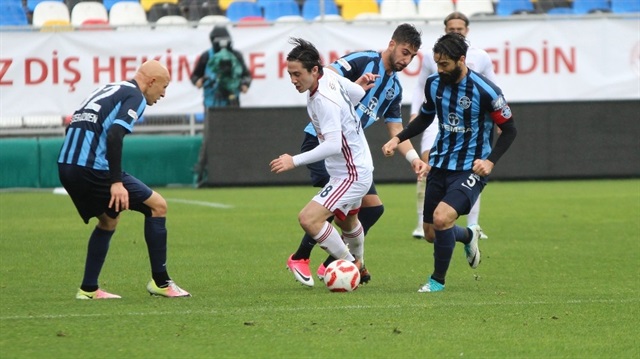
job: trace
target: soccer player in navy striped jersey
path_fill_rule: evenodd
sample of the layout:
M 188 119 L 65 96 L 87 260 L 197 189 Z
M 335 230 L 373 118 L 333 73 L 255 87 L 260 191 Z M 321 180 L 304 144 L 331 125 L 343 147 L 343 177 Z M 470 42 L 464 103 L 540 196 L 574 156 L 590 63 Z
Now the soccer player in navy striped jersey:
M 480 231 L 478 225 L 466 228 L 455 225 L 457 217 L 468 213 L 482 191 L 495 164 L 508 149 L 516 136 L 517 132 L 510 109 L 500 89 L 488 79 L 468 68 L 465 63 L 468 44 L 461 34 L 451 32 L 439 38 L 433 48 L 433 57 L 439 72 L 430 76 L 425 85 L 425 100 L 417 117 L 402 131 L 384 145 L 382 149 L 386 156 L 392 156 L 398 144 L 423 132 L 438 115 L 439 131 L 429 157 L 430 170 L 427 179 L 424 208 L 425 230 L 435 230 L 434 251 L 434 270 L 418 292 L 436 292 L 444 289 L 446 276 L 456 241 L 464 242 L 466 259 L 472 268 L 476 268 L 481 260 L 478 242 Z M 502 131 L 492 149 L 494 124 Z
M 122 297 L 100 289 L 98 279 L 109 248 L 109 244 L 117 226 L 121 212 L 129 209 L 140 212 L 145 215 L 144 232 L 151 266 L 152 278 L 147 284 L 147 291 L 153 295 L 168 297 L 185 297 L 191 295 L 176 285 L 171 279 L 166 270 L 167 242 L 166 220 L 167 204 L 163 197 L 129 174 L 122 171 L 121 162 L 124 136 L 133 131 L 134 124 L 142 115 L 147 105 L 151 106 L 164 96 L 170 81 L 170 73 L 159 61 L 151 60 L 142 64 L 132 80 L 108 84 L 97 89 L 82 103 L 81 108 L 74 113 L 68 127 L 58 160 L 59 177 L 84 222 L 88 224 L 91 217 L 96 217 L 98 222 L 89 239 L 83 281 L 76 295 L 76 299 L 113 299 Z
M 470 46 L 465 57 L 465 63 L 467 67 L 484 76 L 493 83 L 496 83 L 496 76 L 494 72 L 492 60 L 486 51 Z M 416 117 L 424 100 L 424 87 L 428 76 L 437 72 L 437 66 L 433 60 L 433 56 L 430 55 L 423 58 L 421 69 L 411 103 L 411 115 L 410 120 Z M 425 233 L 423 227 L 423 212 L 424 198 L 426 186 L 426 178 L 423 177 L 417 181 L 417 212 L 418 224 L 412 234 L 414 238 L 423 238 L 432 243 L 434 239 L 434 232 Z M 459 12 L 452 12 L 443 20 L 445 33 L 455 32 L 467 37 L 469 30 L 469 20 L 467 16 Z M 429 152 L 433 145 L 438 131 L 437 121 L 434 121 L 423 133 L 421 137 L 421 158 L 428 163 Z M 467 226 L 475 225 L 479 225 L 481 195 L 475 203 L 467 216 Z M 481 239 L 488 239 L 482 230 Z
M 363 128 L 367 128 L 382 119 L 386 124 L 391 138 L 403 129 L 401 112 L 402 88 L 397 73 L 405 69 L 416 55 L 422 43 L 421 34 L 413 25 L 404 23 L 396 28 L 386 49 L 382 52 L 372 51 L 364 51 L 348 54 L 329 65 L 327 69 L 332 70 L 354 82 L 368 72 L 377 76 L 372 88 L 366 91 L 365 96 L 358 102 L 353 105 Z M 311 252 L 316 242 L 308 234 L 302 238 L 299 249 L 289 257 L 287 264 L 289 269 L 305 273 L 303 284 L 313 286 L 313 281 L 309 268 L 309 260 Z M 362 203 L 358 217 L 366 234 L 382 215 L 384 208 L 373 183 Z M 399 145 L 399 150 L 408 160 L 416 174 L 423 175 L 426 171 L 426 165 L 421 159 L 409 141 Z M 330 177 L 325 169 L 324 160 L 307 165 L 314 187 L 324 187 Z M 318 139 L 311 123 L 305 129 L 305 136 L 301 149 L 304 153 L 318 147 Z M 325 268 L 334 259 L 330 257 L 317 270 L 318 277 L 322 280 Z M 363 268 L 361 274 L 361 282 L 366 283 L 371 279 L 363 259 Z

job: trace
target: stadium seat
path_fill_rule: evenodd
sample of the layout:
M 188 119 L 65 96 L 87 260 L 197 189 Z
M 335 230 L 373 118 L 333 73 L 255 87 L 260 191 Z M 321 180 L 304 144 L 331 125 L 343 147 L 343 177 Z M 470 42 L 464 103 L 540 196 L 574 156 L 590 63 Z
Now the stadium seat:
M 265 27 L 270 26 L 270 23 L 266 21 L 263 17 L 259 16 L 248 16 L 240 19 L 235 23 L 235 27 L 254 28 Z
M 108 20 L 98 19 L 87 19 L 82 23 L 78 29 L 81 30 L 96 30 L 100 31 L 105 30 L 113 30 L 113 29 L 109 24 Z
M 178 4 L 178 0 L 140 0 L 140 2 L 142 6 L 145 11 L 149 12 L 154 5 L 167 3 L 169 4 L 173 4 L 177 5 Z
M 230 4 L 226 10 L 226 16 L 233 22 L 238 22 L 241 18 L 248 17 L 262 17 L 262 10 L 258 4 L 254 2 L 246 1 L 235 1 Z
M 434 19 L 443 19 L 451 13 L 455 11 L 455 6 L 452 0 L 419 0 L 418 5 L 418 16 L 423 18 Z
M 185 27 L 189 24 L 188 20 L 184 17 L 180 15 L 167 15 L 165 16 L 159 17 L 155 23 L 155 30 L 170 30 L 181 29 Z
M 71 24 L 76 27 L 81 25 L 87 20 L 103 20 L 106 24 L 109 20 L 107 10 L 101 2 L 93 1 L 86 1 L 78 3 L 72 8 L 71 13 Z
M 140 3 L 140 1 L 138 0 L 102 0 L 103 4 L 107 10 L 109 12 L 114 4 L 118 2 L 135 2 Z
M 611 0 L 611 9 L 613 13 L 640 13 L 640 1 L 636 0 Z
M 554 7 L 547 10 L 546 13 L 550 15 L 570 15 L 574 14 L 573 9 L 570 7 Z
M 69 11 L 67 6 L 64 2 L 54 1 L 43 1 L 37 4 L 33 12 L 32 21 L 32 25 L 35 27 L 42 27 L 46 22 L 51 21 L 66 21 L 66 23 L 70 24 L 70 16 Z
M 379 12 L 382 18 L 389 19 L 409 19 L 417 17 L 417 9 L 416 4 L 414 0 L 381 0 L 379 3 Z
M 529 0 L 499 0 L 496 6 L 495 10 L 495 14 L 499 16 L 510 16 L 515 14 L 530 13 L 535 13 L 535 9 L 532 2 Z
M 368 12 L 364 12 L 356 15 L 353 19 L 353 21 L 355 21 L 361 24 L 369 23 L 378 24 L 382 21 L 380 20 L 388 21 L 384 19 L 383 19 L 379 13 Z
M 235 0 L 218 0 L 218 6 L 224 11 L 226 11 L 229 6 Z
M 216 24 L 225 25 L 231 22 L 230 19 L 223 15 L 208 15 L 199 19 L 197 27 L 199 29 L 204 29 L 202 28 L 210 29 L 214 27 Z
M 44 22 L 40 28 L 41 33 L 42 32 L 54 32 L 73 31 L 74 29 L 70 22 L 66 20 L 49 20 Z
M 263 18 L 268 21 L 274 21 L 283 16 L 300 16 L 300 9 L 297 3 L 293 0 L 278 0 L 276 1 L 270 1 L 264 2 L 262 8 L 264 12 Z
M 342 22 L 345 20 L 338 14 L 330 14 L 326 15 L 319 15 L 314 18 L 313 21 L 320 22 Z
M 379 7 L 376 0 L 349 0 L 342 3 L 341 13 L 342 17 L 346 20 L 354 20 L 358 14 L 369 13 L 375 13 L 379 14 Z
M 302 6 L 302 15 L 305 20 L 315 20 L 317 16 L 326 15 L 338 15 L 340 14 L 337 6 L 333 0 L 324 0 L 324 6 L 325 7 L 321 8 L 320 0 L 306 0 Z
M 276 19 L 275 22 L 278 23 L 300 23 L 305 22 L 305 19 L 300 15 L 284 15 L 286 16 L 281 16 Z
M 224 11 L 219 7 L 218 1 L 214 0 L 180 0 L 179 4 L 188 20 L 193 21 L 198 21 L 202 18 L 206 16 L 213 15 L 224 15 Z
M 109 24 L 118 27 L 123 27 L 129 25 L 147 25 L 148 22 L 146 13 L 139 2 L 135 1 L 119 1 L 112 5 L 109 15 Z
M 160 18 L 164 16 L 175 15 L 182 15 L 182 11 L 178 5 L 174 3 L 163 2 L 154 4 L 147 13 L 147 20 L 150 22 L 156 22 Z
M 63 125 L 63 120 L 62 116 L 56 115 L 29 115 L 22 118 L 23 124 L 26 127 L 55 127 Z
M 0 128 L 17 128 L 22 127 L 22 116 L 0 116 Z
M 32 12 L 32 14 L 35 10 L 36 6 L 40 3 L 44 1 L 48 1 L 65 2 L 62 0 L 27 0 L 26 4 L 27 6 L 28 11 Z M 1 1 L 4 2 L 4 0 Z
M 20 3 L 8 1 L 4 2 L 4 1 L 0 3 L 0 26 L 14 26 L 29 25 L 25 10 Z
M 456 10 L 464 14 L 469 17 L 480 15 L 493 15 L 495 11 L 494 6 L 492 0 L 456 0 Z
M 608 0 L 574 0 L 572 6 L 574 14 L 584 14 L 602 12 L 611 12 L 611 9 L 609 5 Z

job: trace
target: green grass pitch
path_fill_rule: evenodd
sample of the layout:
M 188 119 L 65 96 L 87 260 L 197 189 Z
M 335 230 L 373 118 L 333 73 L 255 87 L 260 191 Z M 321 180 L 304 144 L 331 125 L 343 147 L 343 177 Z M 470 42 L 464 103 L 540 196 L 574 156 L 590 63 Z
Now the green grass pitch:
M 193 298 L 170 299 L 149 297 L 144 288 L 150 275 L 141 214 L 129 212 L 123 214 L 101 276 L 101 287 L 123 296 L 123 300 L 81 301 L 73 299 L 82 276 L 87 240 L 96 220 L 84 225 L 68 197 L 47 192 L 0 192 L 0 358 L 145 358 L 162 357 L 201 358 L 640 358 L 640 179 L 621 180 L 494 182 L 487 185 L 482 198 L 481 224 L 490 239 L 479 242 L 483 261 L 475 271 L 468 267 L 461 246 L 456 247 L 444 293 L 416 293 L 432 269 L 432 245 L 410 237 L 416 223 L 414 184 L 380 184 L 377 189 L 385 205 L 385 213 L 366 238 L 366 259 L 373 281 L 352 293 L 331 293 L 317 281 L 314 288 L 301 287 L 284 267 L 287 257 L 296 249 L 302 234 L 297 221 L 297 213 L 317 190 L 307 187 L 218 188 L 214 189 L 156 188 L 168 200 L 169 272 L 179 285 L 192 292 Z M 324 259 L 325 253 L 317 247 L 312 254 L 312 271 Z

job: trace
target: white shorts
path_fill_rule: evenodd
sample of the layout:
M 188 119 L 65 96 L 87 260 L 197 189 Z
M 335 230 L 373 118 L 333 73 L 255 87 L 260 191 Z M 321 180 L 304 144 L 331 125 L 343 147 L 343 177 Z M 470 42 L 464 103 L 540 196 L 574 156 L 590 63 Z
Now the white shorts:
M 333 213 L 339 220 L 344 220 L 347 215 L 357 214 L 361 205 L 362 199 L 367 193 L 372 184 L 372 178 L 370 175 L 367 179 L 354 181 L 348 179 L 336 178 L 332 177 L 328 183 L 314 196 L 312 200 L 320 204 Z
M 438 122 L 437 117 L 427 128 L 422 134 L 421 143 L 421 154 L 431 150 L 435 142 L 435 140 L 438 134 L 438 126 L 439 120 Z

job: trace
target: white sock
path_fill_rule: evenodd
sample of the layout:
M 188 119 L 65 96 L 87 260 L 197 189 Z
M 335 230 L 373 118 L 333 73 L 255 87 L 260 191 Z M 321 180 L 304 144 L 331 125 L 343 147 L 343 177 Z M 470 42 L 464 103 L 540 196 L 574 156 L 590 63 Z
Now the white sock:
M 468 226 L 474 224 L 479 224 L 480 204 L 480 195 L 477 200 L 473 206 L 472 207 L 467 217 L 467 224 Z
M 312 236 L 313 239 L 316 240 L 320 247 L 333 257 L 337 259 L 345 259 L 349 261 L 354 261 L 355 259 L 348 249 L 346 244 L 342 240 L 341 236 L 329 222 L 325 222 L 322 228 L 318 234 Z
M 365 237 L 363 228 L 360 222 L 358 220 L 356 227 L 350 232 L 342 231 L 344 241 L 348 247 L 350 253 L 357 259 L 364 263 L 364 243 Z
M 418 225 L 420 228 L 423 224 L 423 213 L 425 196 L 426 186 L 426 177 L 424 177 L 417 181 L 417 200 L 416 205 L 417 203 Z

